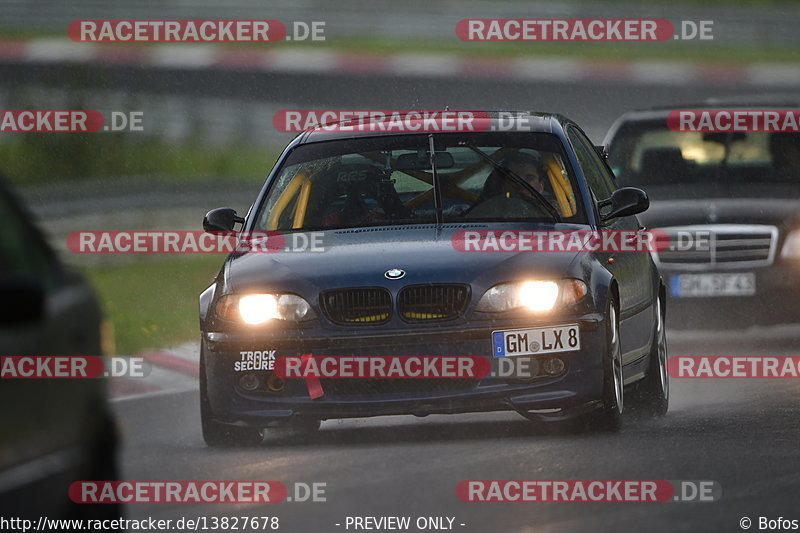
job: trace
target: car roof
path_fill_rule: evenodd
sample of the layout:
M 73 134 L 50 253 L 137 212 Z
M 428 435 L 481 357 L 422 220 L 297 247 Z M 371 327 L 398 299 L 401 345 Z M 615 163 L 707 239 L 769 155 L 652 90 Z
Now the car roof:
M 394 111 L 373 110 L 375 112 L 387 114 L 384 120 L 373 120 L 361 121 L 357 119 L 336 121 L 330 122 L 307 129 L 300 136 L 299 143 L 307 143 L 338 139 L 371 137 L 393 135 L 410 135 L 429 132 L 427 131 L 404 131 L 389 127 L 391 119 L 402 118 L 411 113 L 427 113 L 429 118 L 439 117 L 441 113 L 449 113 L 451 117 L 455 117 L 457 113 L 471 113 L 470 117 L 486 128 L 499 133 L 503 132 L 503 120 L 507 121 L 512 117 L 518 120 L 519 125 L 526 124 L 526 129 L 513 128 L 515 132 L 524 131 L 550 133 L 554 131 L 554 124 L 562 125 L 573 122 L 561 115 L 553 113 L 526 111 L 495 111 L 455 110 L 446 109 L 442 110 Z M 417 124 L 424 119 L 409 118 L 410 123 Z M 458 133 L 458 130 L 446 129 L 440 133 Z
M 660 119 L 666 117 L 671 111 L 683 109 L 712 109 L 727 108 L 740 109 L 769 107 L 779 109 L 800 107 L 800 95 L 792 93 L 785 94 L 744 95 L 725 97 L 714 97 L 698 102 L 690 102 L 671 105 L 661 105 L 631 110 L 623 114 L 620 118 L 627 120 L 641 120 Z
M 666 119 L 670 112 L 677 110 L 729 109 L 793 109 L 800 108 L 800 95 L 793 93 L 778 94 L 777 93 L 761 95 L 744 95 L 709 98 L 699 102 L 668 105 L 662 105 L 628 111 L 618 117 L 607 131 L 603 142 L 603 146 L 611 146 L 618 133 L 624 128 L 633 127 L 637 124 L 643 125 L 656 122 L 665 123 Z

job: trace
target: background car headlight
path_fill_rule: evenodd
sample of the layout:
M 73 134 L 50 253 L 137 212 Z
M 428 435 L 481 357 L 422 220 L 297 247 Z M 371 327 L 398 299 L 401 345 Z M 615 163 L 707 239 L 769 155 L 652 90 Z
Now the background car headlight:
M 551 280 L 541 280 L 505 283 L 497 285 L 487 290 L 477 305 L 476 310 L 483 312 L 501 312 L 521 308 L 526 308 L 536 312 L 543 312 L 551 310 L 558 305 L 567 305 L 577 302 L 587 294 L 588 290 L 584 282 L 573 279 L 555 281 Z
M 781 257 L 789 259 L 800 259 L 800 230 L 797 229 L 790 232 L 786 238 L 782 250 Z
M 240 321 L 253 325 L 261 324 L 273 319 L 282 320 L 297 321 L 312 318 L 313 313 L 309 305 L 302 297 L 292 294 L 249 294 L 245 295 L 228 295 L 221 298 L 217 304 L 216 309 L 217 315 L 227 320 Z

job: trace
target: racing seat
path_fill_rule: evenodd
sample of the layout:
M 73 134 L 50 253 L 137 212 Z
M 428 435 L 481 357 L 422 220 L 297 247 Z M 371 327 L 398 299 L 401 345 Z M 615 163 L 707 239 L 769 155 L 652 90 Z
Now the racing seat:
M 363 222 L 375 221 L 387 219 L 406 218 L 408 214 L 394 186 L 382 168 L 369 164 L 336 164 L 315 180 L 316 186 L 309 199 L 310 208 L 308 215 L 310 227 L 321 227 L 335 225 L 351 226 Z

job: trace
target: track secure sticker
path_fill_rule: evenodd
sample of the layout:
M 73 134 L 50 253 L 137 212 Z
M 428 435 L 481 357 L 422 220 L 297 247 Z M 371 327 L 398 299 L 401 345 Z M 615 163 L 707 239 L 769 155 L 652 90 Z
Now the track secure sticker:
M 234 362 L 234 371 L 237 372 L 265 370 L 273 371 L 274 367 L 276 350 L 264 350 L 260 351 L 240 351 L 240 360 Z

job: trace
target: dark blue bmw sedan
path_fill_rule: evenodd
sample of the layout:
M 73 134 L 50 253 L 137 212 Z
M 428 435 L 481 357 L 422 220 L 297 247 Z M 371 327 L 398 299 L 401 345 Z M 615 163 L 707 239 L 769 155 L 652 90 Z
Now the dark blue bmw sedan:
M 285 426 L 314 431 L 326 419 L 403 414 L 418 415 L 514 410 L 533 420 L 561 420 L 581 416 L 611 430 L 620 427 L 624 408 L 633 405 L 654 417 L 667 413 L 669 395 L 664 324 L 664 287 L 649 252 L 595 245 L 586 236 L 599 231 L 634 239 L 641 228 L 635 215 L 649 207 L 644 191 L 617 187 L 603 158 L 576 123 L 558 115 L 530 113 L 492 113 L 449 129 L 418 116 L 403 117 L 399 127 L 373 120 L 320 126 L 303 132 L 284 150 L 246 217 L 226 208 L 207 213 L 203 228 L 246 236 L 263 232 L 283 244 L 273 253 L 235 252 L 228 257 L 214 283 L 200 297 L 201 354 L 200 393 L 203 435 L 209 446 L 258 442 L 266 427 Z M 468 359 L 484 363 L 485 372 L 457 375 L 316 374 L 291 377 L 279 370 L 281 360 L 341 362 L 378 358 L 419 361 Z

